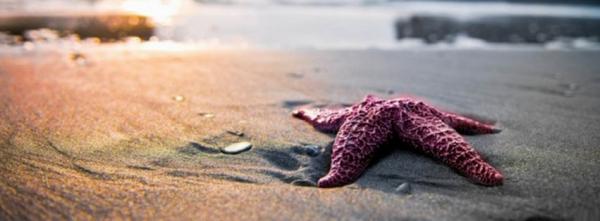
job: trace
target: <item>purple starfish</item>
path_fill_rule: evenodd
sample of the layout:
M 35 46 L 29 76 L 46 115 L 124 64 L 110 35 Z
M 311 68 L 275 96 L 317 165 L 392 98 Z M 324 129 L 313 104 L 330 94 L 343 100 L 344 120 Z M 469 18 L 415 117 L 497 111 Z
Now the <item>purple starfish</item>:
M 313 125 L 316 129 L 327 132 L 334 132 L 339 130 L 334 143 L 330 170 L 327 175 L 319 179 L 318 187 L 332 187 L 341 186 L 355 181 L 365 170 L 377 149 L 384 143 L 394 136 L 431 156 L 440 160 L 479 184 L 488 185 L 502 185 L 503 178 L 502 174 L 483 160 L 479 154 L 468 144 L 458 132 L 465 134 L 480 134 L 497 133 L 501 131 L 487 124 L 454 114 L 438 110 L 422 102 L 409 98 L 401 98 L 385 100 L 368 95 L 363 101 L 353 106 L 337 110 L 323 109 L 301 109 L 293 111 L 293 116 L 300 118 Z

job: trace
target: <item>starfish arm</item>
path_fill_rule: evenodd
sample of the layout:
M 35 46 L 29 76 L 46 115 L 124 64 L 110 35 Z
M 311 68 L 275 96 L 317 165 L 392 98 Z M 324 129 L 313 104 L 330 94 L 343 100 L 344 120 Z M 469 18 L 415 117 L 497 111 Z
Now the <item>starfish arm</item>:
M 327 175 L 319 179 L 318 183 L 318 187 L 335 187 L 348 184 L 359 178 L 368 165 L 376 151 L 392 134 L 392 126 L 391 121 L 384 119 L 384 115 L 363 113 L 363 114 L 348 118 L 341 128 L 335 139 L 333 146 L 330 169 Z
M 293 111 L 292 114 L 294 117 L 299 118 L 307 122 L 317 129 L 324 132 L 337 132 L 345 121 L 352 113 L 355 110 L 361 107 L 361 106 L 365 106 L 382 100 L 372 95 L 367 95 L 361 102 L 352 106 L 344 108 L 338 109 L 330 109 L 312 108 L 298 109 Z
M 503 183 L 503 178 L 502 174 L 482 159 L 480 155 L 454 130 L 438 118 L 433 116 L 425 117 L 403 112 L 396 123 L 396 131 L 398 131 L 400 138 L 410 143 L 416 148 L 431 156 L 440 160 L 452 168 L 458 171 L 475 182 L 485 185 L 499 185 Z
M 492 125 L 481 122 L 456 114 L 439 110 L 426 104 L 422 102 L 418 102 L 417 106 L 421 106 L 421 108 L 429 110 L 432 113 L 439 118 L 445 123 L 460 133 L 465 134 L 485 134 L 498 133 L 502 130 L 496 128 Z
M 485 134 L 498 133 L 502 130 L 496 128 L 492 125 L 480 122 L 466 117 L 451 113 L 443 112 L 440 118 L 447 124 L 454 128 L 461 133 L 466 134 Z
M 317 129 L 321 131 L 328 132 L 335 132 L 339 129 L 346 119 L 350 114 L 353 107 L 346 107 L 348 108 L 336 109 L 324 109 L 316 108 L 300 109 L 292 111 L 292 115 L 305 121 L 312 125 Z

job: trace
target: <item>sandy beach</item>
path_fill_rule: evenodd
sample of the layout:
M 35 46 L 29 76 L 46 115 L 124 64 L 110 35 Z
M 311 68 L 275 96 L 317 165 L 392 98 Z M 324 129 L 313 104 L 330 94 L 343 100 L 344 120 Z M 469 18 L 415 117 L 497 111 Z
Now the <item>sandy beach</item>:
M 211 50 L 160 52 L 131 49 L 127 50 L 82 50 L 76 53 L 63 50 L 25 50 L 0 54 L 0 220 L 111 220 L 115 219 L 152 220 L 597 220 L 600 216 L 600 74 L 600 51 L 499 50 L 303 50 Z M 502 186 L 486 187 L 475 184 L 443 164 L 397 143 L 388 144 L 382 154 L 356 183 L 339 188 L 321 189 L 314 187 L 316 180 L 328 171 L 333 135 L 321 133 L 289 114 L 291 110 L 303 105 L 316 106 L 353 104 L 368 94 L 391 98 L 406 94 L 418 97 L 440 108 L 495 122 L 503 131 L 498 134 L 466 137 L 468 141 L 507 178 Z M 252 142 L 252 150 L 235 155 L 222 154 L 219 148 L 241 141 Z M 318 145 L 321 151 L 313 155 L 306 147 Z M 396 190 L 403 182 L 410 186 L 410 192 Z

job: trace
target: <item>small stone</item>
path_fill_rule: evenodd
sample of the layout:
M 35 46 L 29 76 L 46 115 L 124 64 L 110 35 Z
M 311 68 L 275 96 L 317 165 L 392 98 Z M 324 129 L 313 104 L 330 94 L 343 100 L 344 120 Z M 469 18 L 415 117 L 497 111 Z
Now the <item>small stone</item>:
M 244 136 L 244 133 L 240 131 L 231 130 L 227 130 L 226 132 L 232 135 L 238 136 L 240 137 Z
M 411 187 L 409 183 L 405 182 L 401 184 L 394 190 L 397 192 L 405 194 L 410 194 L 411 192 Z
M 317 145 L 311 144 L 304 144 L 300 145 L 297 145 L 292 147 L 292 150 L 297 154 L 306 155 L 312 157 L 318 156 L 321 152 L 321 147 Z
M 215 116 L 213 115 L 215 114 L 202 112 L 197 114 L 199 115 L 199 116 L 207 118 L 211 118 Z
M 287 74 L 289 76 L 287 77 L 294 78 L 302 78 L 304 75 L 300 73 L 292 72 L 291 72 Z
M 321 152 L 321 148 L 319 146 L 315 145 L 308 145 L 304 146 L 305 153 L 309 156 L 313 157 L 318 156 Z
M 178 95 L 175 96 L 174 95 L 172 99 L 177 102 L 181 102 L 185 100 L 184 96 Z
M 81 53 L 77 52 L 72 52 L 74 53 L 69 54 L 69 59 L 78 65 L 83 66 L 87 64 L 87 61 L 85 55 Z
M 252 145 L 251 143 L 247 142 L 238 142 L 240 143 L 235 143 L 221 149 L 222 152 L 228 154 L 237 154 L 248 150 L 251 149 Z

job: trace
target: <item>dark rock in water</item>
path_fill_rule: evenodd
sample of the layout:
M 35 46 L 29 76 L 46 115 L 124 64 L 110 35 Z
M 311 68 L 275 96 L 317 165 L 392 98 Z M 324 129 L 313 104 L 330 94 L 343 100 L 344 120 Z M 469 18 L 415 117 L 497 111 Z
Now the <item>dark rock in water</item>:
M 228 154 L 236 154 L 247 151 L 248 150 L 252 147 L 252 144 L 248 142 L 238 142 L 240 143 L 235 143 L 221 149 L 222 152 Z
M 410 194 L 412 191 L 412 189 L 409 183 L 405 182 L 401 184 L 395 189 L 396 192 L 404 194 Z
M 50 29 L 55 30 L 62 34 L 76 34 L 82 38 L 96 37 L 105 41 L 117 40 L 132 36 L 136 36 L 142 39 L 146 40 L 154 35 L 154 25 L 150 18 L 145 16 L 126 13 L 94 13 L 60 14 L 8 14 L 0 15 L 0 32 L 5 32 L 14 35 L 24 36 L 28 30 L 41 29 Z
M 459 19 L 449 16 L 425 15 L 415 15 L 406 20 L 403 19 L 396 22 L 396 35 L 398 39 L 407 38 L 420 38 L 429 43 L 434 43 L 442 41 L 452 41 L 457 35 L 462 34 L 490 42 L 509 43 L 543 43 L 555 40 L 565 37 L 572 38 L 582 37 L 600 39 L 600 18 L 584 17 L 568 17 L 548 16 L 526 15 L 498 15 L 482 16 L 469 19 Z

